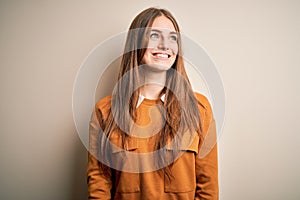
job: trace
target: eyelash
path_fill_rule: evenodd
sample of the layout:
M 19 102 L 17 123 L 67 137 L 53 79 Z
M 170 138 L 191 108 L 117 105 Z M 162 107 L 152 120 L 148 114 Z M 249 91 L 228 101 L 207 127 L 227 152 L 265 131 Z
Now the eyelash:
M 151 39 L 158 39 L 159 38 L 159 34 L 157 33 L 151 33 L 150 36 Z M 172 35 L 171 37 L 170 35 L 170 40 L 175 41 L 177 41 L 177 36 Z
M 170 39 L 174 41 L 177 41 L 177 37 L 173 35 L 174 36 L 170 36 Z
M 156 33 L 151 33 L 150 36 L 150 38 L 156 38 L 154 39 L 159 38 L 159 35 Z

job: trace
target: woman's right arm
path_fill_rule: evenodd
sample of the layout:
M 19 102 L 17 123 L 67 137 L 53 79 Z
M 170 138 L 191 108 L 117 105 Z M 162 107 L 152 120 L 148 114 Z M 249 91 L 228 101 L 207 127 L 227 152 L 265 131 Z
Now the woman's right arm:
M 110 176 L 108 176 L 112 173 L 107 171 L 100 165 L 104 165 L 97 159 L 99 148 L 99 132 L 101 128 L 100 124 L 102 121 L 101 111 L 100 113 L 96 108 L 92 115 L 90 123 L 89 134 L 89 142 L 88 163 L 87 172 L 88 194 L 88 198 L 91 199 L 111 200 L 111 195 L 112 181 Z M 108 170 L 110 169 L 106 167 Z

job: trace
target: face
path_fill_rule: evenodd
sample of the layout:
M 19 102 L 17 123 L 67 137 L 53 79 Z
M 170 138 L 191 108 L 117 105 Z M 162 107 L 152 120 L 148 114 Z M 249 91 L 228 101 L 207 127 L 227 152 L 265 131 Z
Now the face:
M 178 37 L 175 28 L 173 24 L 167 17 L 163 16 L 158 16 L 154 21 L 147 36 L 148 37 L 148 43 L 147 48 L 143 57 L 142 62 L 154 70 L 165 71 L 171 68 L 175 61 L 178 53 L 178 45 L 177 41 Z

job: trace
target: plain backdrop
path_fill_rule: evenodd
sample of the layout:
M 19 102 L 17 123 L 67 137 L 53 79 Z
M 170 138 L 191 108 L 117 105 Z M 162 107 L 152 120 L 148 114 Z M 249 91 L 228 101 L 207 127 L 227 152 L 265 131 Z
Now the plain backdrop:
M 72 105 L 72 93 L 74 80 L 82 62 L 96 45 L 113 35 L 127 30 L 132 19 L 142 10 L 151 6 L 158 6 L 169 9 L 178 21 L 182 31 L 205 49 L 214 61 L 223 81 L 226 97 L 226 118 L 222 134 L 219 140 L 219 155 L 220 199 L 225 200 L 283 200 L 293 200 L 300 199 L 300 152 L 299 145 L 300 139 L 299 122 L 300 82 L 298 78 L 300 70 L 300 3 L 296 0 L 269 0 L 187 1 L 148 1 L 144 0 L 78 1 L 28 1 L 6 1 L 0 0 L 0 186 L 0 200 L 77 200 L 86 199 L 87 194 L 86 177 L 87 152 L 77 134 L 73 120 Z M 109 88 L 110 81 L 103 81 L 98 87 Z

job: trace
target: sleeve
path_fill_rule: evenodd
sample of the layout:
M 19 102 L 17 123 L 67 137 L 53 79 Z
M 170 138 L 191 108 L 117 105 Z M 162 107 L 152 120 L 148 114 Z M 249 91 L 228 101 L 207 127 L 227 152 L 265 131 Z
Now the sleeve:
M 218 153 L 217 149 L 216 136 L 215 122 L 216 121 L 212 120 L 203 144 L 201 146 L 199 155 L 197 155 L 196 160 L 196 191 L 195 200 L 218 200 L 219 191 L 218 184 Z
M 202 96 L 200 99 L 201 105 L 200 111 L 201 117 L 201 124 L 203 133 L 202 138 L 199 145 L 200 149 L 198 154 L 196 157 L 195 167 L 196 173 L 196 189 L 195 200 L 219 200 L 218 171 L 218 158 L 217 141 L 216 126 L 214 118 L 212 113 L 212 109 L 206 97 Z
M 107 200 L 111 199 L 112 180 L 111 179 L 111 172 L 112 171 L 108 172 L 103 169 L 111 170 L 108 167 L 104 168 L 102 162 L 98 161 L 97 157 L 99 149 L 99 132 L 101 128 L 100 124 L 102 120 L 102 116 L 99 110 L 95 109 L 93 113 L 90 121 L 89 132 L 89 144 L 88 161 L 87 172 L 88 194 L 88 199 L 96 199 Z

